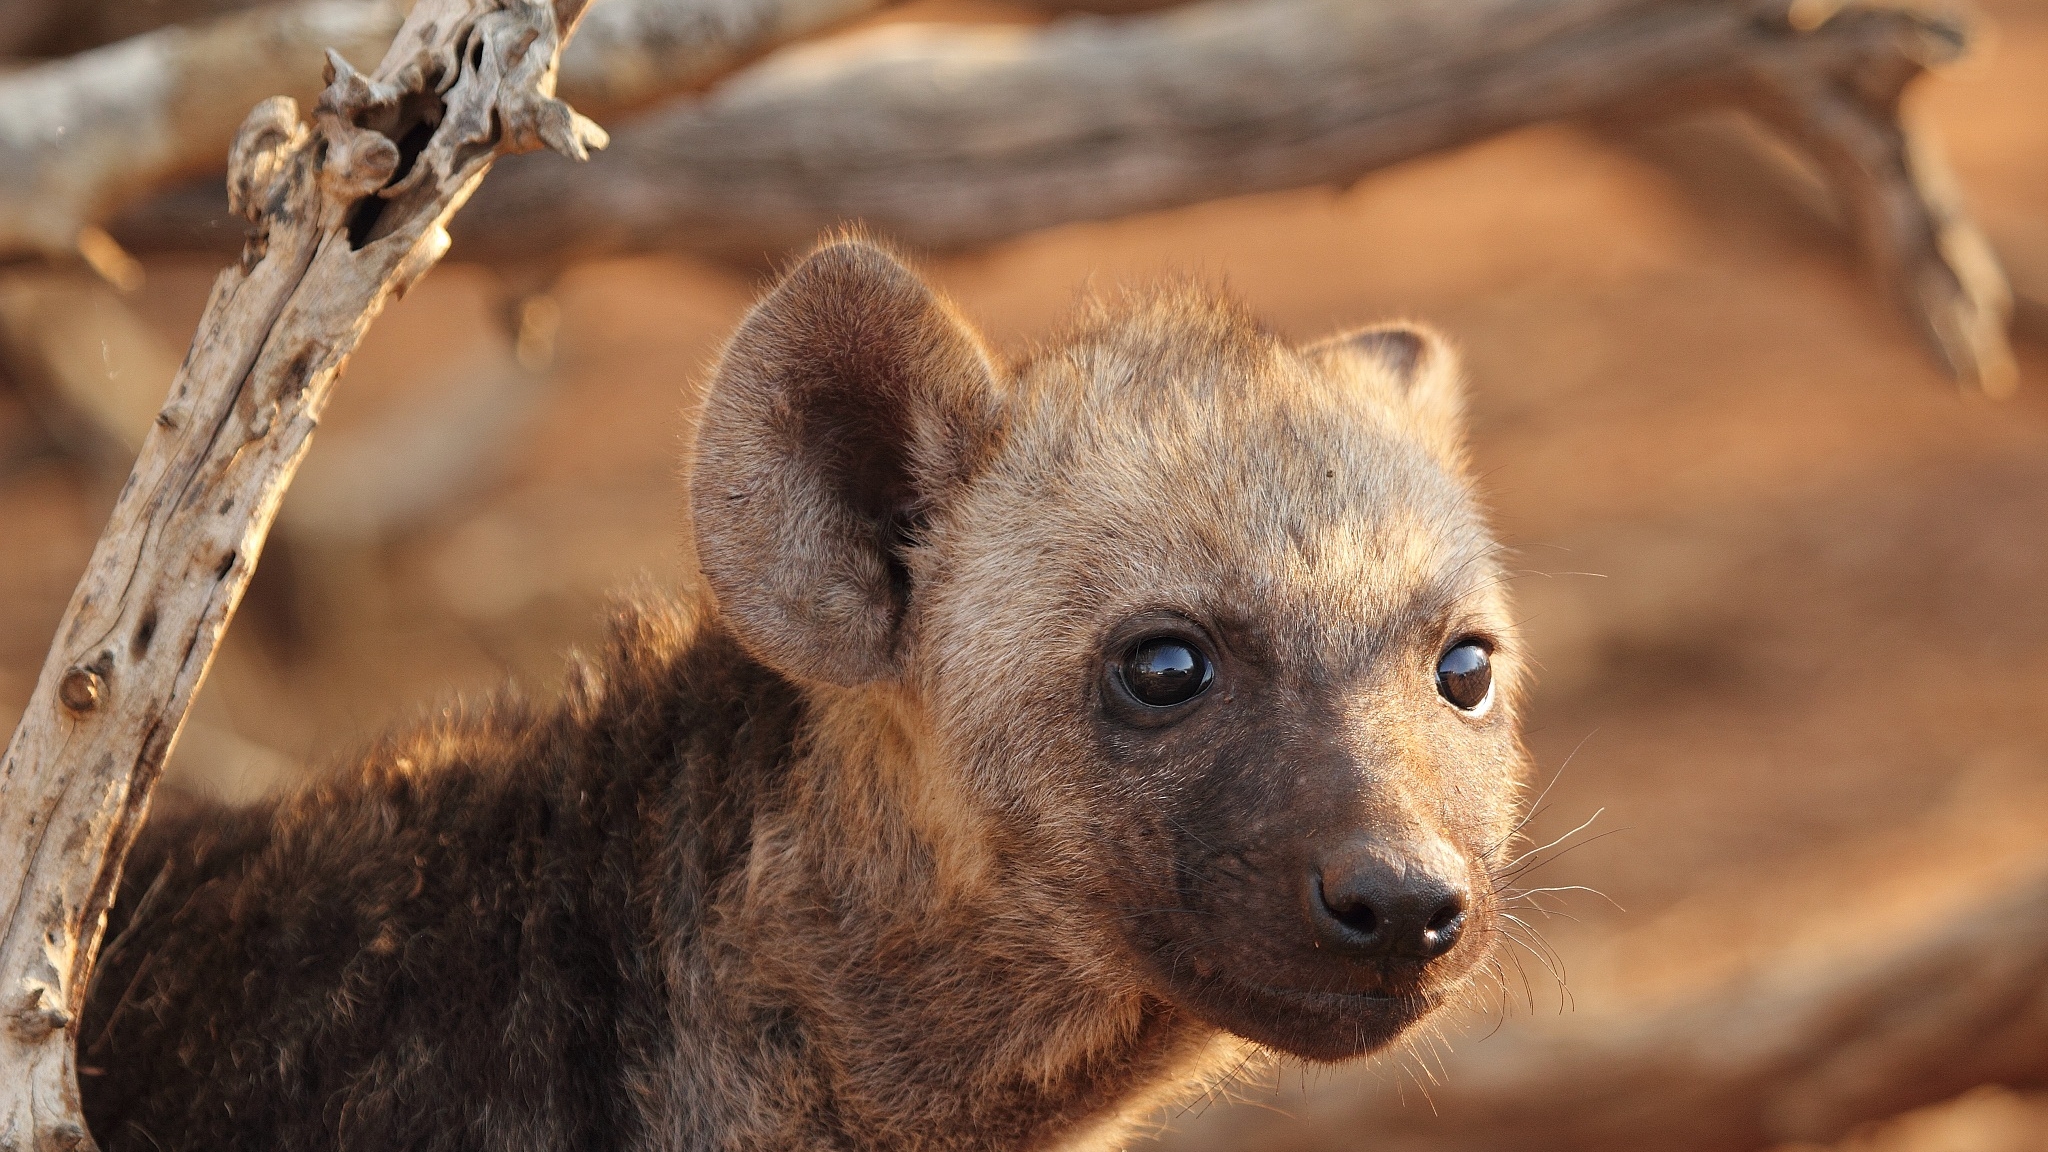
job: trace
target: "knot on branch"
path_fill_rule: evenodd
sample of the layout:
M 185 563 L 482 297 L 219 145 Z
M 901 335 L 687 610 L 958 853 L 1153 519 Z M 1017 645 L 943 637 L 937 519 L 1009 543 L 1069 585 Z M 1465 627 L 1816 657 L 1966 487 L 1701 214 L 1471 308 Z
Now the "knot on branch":
M 362 126 L 363 119 L 373 113 L 388 111 L 398 106 L 404 93 L 395 85 L 379 84 L 355 70 L 338 52 L 328 49 L 327 86 L 321 97 L 315 114 L 327 146 L 319 174 L 320 184 L 331 197 L 347 203 L 375 193 L 391 182 L 400 164 L 399 147 L 382 133 Z
M 554 7 L 543 0 L 490 0 L 475 17 L 445 25 L 406 52 L 394 47 L 377 79 L 358 72 L 337 52 L 328 52 L 328 83 L 314 117 L 324 148 L 318 179 L 327 200 L 347 205 L 350 246 L 357 249 L 400 231 L 415 235 L 438 215 L 448 194 L 473 182 L 497 155 L 551 147 L 582 160 L 608 140 L 602 129 L 553 96 L 554 72 L 563 39 Z
M 511 0 L 513 6 L 480 20 L 472 33 L 485 49 L 477 59 L 482 63 L 498 62 L 497 75 L 487 79 L 496 89 L 496 105 L 501 134 L 496 146 L 501 153 L 523 153 L 545 147 L 583 161 L 592 150 L 602 149 L 610 140 L 604 129 L 553 95 L 561 41 L 554 5 L 548 0 Z
M 605 130 L 554 96 L 555 67 L 563 41 L 553 5 L 546 0 L 501 0 L 500 7 L 477 18 L 463 35 L 451 39 L 440 67 L 445 104 L 444 123 L 425 151 L 411 179 L 420 179 L 428 171 L 444 183 L 461 179 L 494 155 L 528 152 L 544 146 L 581 160 L 609 142 Z
M 289 97 L 276 96 L 259 103 L 244 120 L 232 143 L 228 164 L 227 187 L 231 210 L 255 223 L 264 215 L 275 194 L 283 187 L 290 160 L 307 139 L 307 130 L 300 118 L 297 102 Z
M 72 1014 L 65 1008 L 60 976 L 55 966 L 46 960 L 40 971 L 23 980 L 20 998 L 8 1014 L 8 1026 L 15 1036 L 32 1043 L 68 1027 L 72 1021 Z

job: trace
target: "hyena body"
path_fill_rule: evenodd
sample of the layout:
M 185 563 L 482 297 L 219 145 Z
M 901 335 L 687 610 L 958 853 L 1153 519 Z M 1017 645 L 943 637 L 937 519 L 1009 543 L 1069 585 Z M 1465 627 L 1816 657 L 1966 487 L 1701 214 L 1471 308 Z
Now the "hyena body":
M 347 772 L 255 809 L 154 820 L 132 858 L 79 1037 L 89 1118 L 107 1149 L 1031 1149 L 1109 1143 L 1165 1099 L 1262 1049 L 1335 1060 L 1383 1048 L 1471 981 L 1497 930 L 1491 868 L 1510 832 L 1521 763 L 1511 693 L 1520 670 L 1489 541 L 1463 478 L 1454 366 L 1434 337 L 1390 327 L 1292 349 L 1213 296 L 1181 288 L 1095 311 L 1064 337 L 1007 368 L 913 275 L 872 245 L 841 241 L 818 251 L 752 312 L 724 355 L 701 422 L 691 493 L 702 588 L 676 604 L 623 611 L 605 653 L 578 666 L 562 704 L 542 709 L 505 701 L 386 740 Z

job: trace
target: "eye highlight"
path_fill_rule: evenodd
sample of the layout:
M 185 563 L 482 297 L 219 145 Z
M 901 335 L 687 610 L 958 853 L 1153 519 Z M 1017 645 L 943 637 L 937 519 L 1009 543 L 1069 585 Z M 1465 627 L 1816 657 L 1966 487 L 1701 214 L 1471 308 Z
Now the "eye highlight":
M 1208 658 L 1192 644 L 1174 636 L 1159 636 L 1140 640 L 1127 651 L 1118 669 L 1123 685 L 1133 698 L 1149 707 L 1168 708 L 1187 703 L 1202 693 L 1214 679 L 1214 670 Z
M 1490 703 L 1492 696 L 1492 680 L 1490 658 L 1490 645 L 1479 639 L 1467 637 L 1456 642 L 1439 659 L 1436 671 L 1438 693 L 1447 701 L 1465 712 L 1477 712 Z

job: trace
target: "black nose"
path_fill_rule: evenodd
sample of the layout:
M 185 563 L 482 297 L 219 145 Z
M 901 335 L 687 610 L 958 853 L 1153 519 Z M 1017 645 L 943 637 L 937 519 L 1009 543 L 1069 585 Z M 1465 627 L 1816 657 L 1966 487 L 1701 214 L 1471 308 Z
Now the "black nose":
M 1470 892 L 1458 875 L 1456 854 L 1440 844 L 1431 851 L 1397 853 L 1378 846 L 1362 846 L 1336 855 L 1311 877 L 1310 913 L 1321 940 L 1357 958 L 1405 958 L 1429 960 L 1451 951 L 1463 932 Z

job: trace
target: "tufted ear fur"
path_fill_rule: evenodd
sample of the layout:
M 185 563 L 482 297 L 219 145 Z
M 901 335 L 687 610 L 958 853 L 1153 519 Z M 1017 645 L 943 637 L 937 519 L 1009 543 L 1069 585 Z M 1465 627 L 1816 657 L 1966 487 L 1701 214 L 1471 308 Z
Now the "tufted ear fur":
M 885 251 L 862 240 L 841 240 L 817 249 L 753 309 L 724 352 L 706 401 L 690 483 L 698 558 L 708 583 L 742 643 L 763 661 L 794 678 L 848 685 L 895 676 L 904 621 L 915 594 L 908 555 L 929 516 L 982 465 L 998 426 L 992 366 L 977 334 L 917 276 Z
M 1328 337 L 1304 349 L 1304 354 L 1391 400 L 1397 409 L 1412 419 L 1414 429 L 1439 458 L 1454 465 L 1464 456 L 1463 381 L 1457 355 L 1444 338 L 1430 328 L 1397 321 Z

